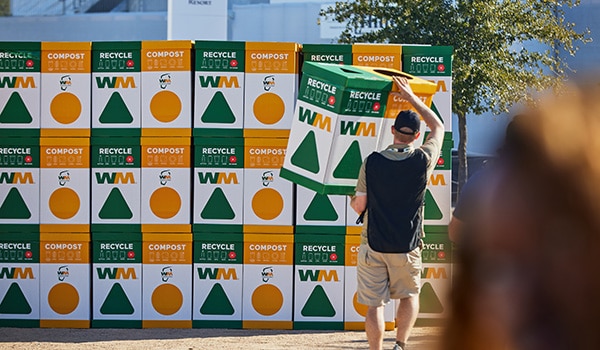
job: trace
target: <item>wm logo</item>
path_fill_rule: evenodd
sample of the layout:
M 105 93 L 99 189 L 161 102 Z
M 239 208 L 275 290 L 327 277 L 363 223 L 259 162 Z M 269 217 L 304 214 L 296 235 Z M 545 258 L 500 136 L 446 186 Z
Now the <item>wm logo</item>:
M 5 77 L 0 78 L 0 88 L 36 88 L 35 82 L 33 77 Z
M 236 76 L 229 77 L 223 76 L 199 76 L 199 83 L 202 88 L 239 88 L 240 86 L 238 80 Z
M 97 273 L 99 279 L 112 279 L 110 280 L 117 279 L 137 279 L 136 273 L 134 268 L 122 268 L 96 268 Z
M 98 184 L 106 184 L 104 183 L 113 184 L 134 184 L 136 183 L 132 172 L 120 173 L 122 172 L 110 173 L 102 173 L 96 172 L 95 175 Z
M 4 278 L 7 279 L 34 279 L 33 271 L 31 267 L 22 268 L 18 267 L 8 268 L 9 267 L 4 267 L 0 269 L 0 279 Z
M 136 88 L 135 80 L 134 77 L 96 77 L 97 88 Z
M 447 275 L 446 268 L 435 268 L 427 267 L 422 270 L 421 278 L 428 279 L 448 279 Z
M 239 184 L 238 178 L 236 173 L 232 172 L 233 173 L 211 172 L 198 172 L 199 180 L 201 184 L 208 184 L 206 183 L 215 184 Z
M 338 282 L 339 280 L 336 270 L 329 270 L 331 271 L 323 270 L 305 270 L 299 269 L 299 277 L 302 282 L 311 281 L 313 282 L 318 281 L 318 282 L 325 281 L 332 282 L 330 281 Z
M 197 268 L 198 277 L 202 280 L 208 279 L 213 280 L 219 280 L 217 279 L 228 280 L 232 279 L 234 280 L 238 280 L 237 274 L 235 269 L 231 268 L 227 269 L 221 268 Z
M 429 81 L 436 84 L 436 92 L 447 92 L 448 90 L 446 86 L 446 85 L 445 81 L 441 80 L 436 82 L 437 81 L 431 80 Z
M 320 128 L 321 130 L 325 130 L 329 132 L 331 131 L 331 118 L 328 116 L 324 116 L 321 114 L 316 112 L 312 112 L 311 110 L 303 108 L 302 106 L 299 106 L 299 118 L 300 122 L 305 122 L 310 125 L 316 127 Z
M 446 180 L 443 174 L 431 174 L 428 184 L 430 186 L 446 186 Z
M 368 136 L 375 137 L 376 131 L 376 124 L 374 123 L 359 122 L 347 121 L 341 120 L 341 129 L 340 131 L 341 135 L 364 136 Z
M 28 172 L 22 173 L 11 173 L 3 172 L 1 173 L 0 174 L 0 183 L 14 184 L 18 183 L 25 184 L 25 183 L 34 184 L 33 176 L 32 173 Z

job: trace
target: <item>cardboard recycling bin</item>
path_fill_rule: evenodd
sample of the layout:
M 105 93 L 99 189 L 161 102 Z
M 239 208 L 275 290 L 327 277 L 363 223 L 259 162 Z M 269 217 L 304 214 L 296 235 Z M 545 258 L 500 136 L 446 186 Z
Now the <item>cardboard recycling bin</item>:
M 348 44 L 303 44 L 301 52 L 301 56 L 304 62 L 308 61 L 313 62 L 341 64 L 352 65 L 352 45 Z
M 402 70 L 402 60 L 403 46 L 396 44 L 382 44 L 360 43 L 352 44 L 353 62 L 354 65 L 376 67 L 389 68 L 398 70 Z
M 194 240 L 193 303 L 192 324 L 194 328 L 242 328 L 243 254 L 244 250 L 243 243 L 243 235 L 239 233 L 221 233 L 217 235 L 206 233 L 194 233 Z
M 243 303 L 243 329 L 293 329 L 293 316 L 292 312 L 293 304 L 293 248 L 294 236 L 290 234 L 281 235 L 273 234 L 244 234 Z
M 183 233 L 143 233 L 143 297 L 142 328 L 192 328 L 192 235 Z
M 41 98 L 41 128 L 40 133 L 41 137 L 90 137 L 91 123 L 91 42 L 42 42 L 42 70 L 41 79 L 42 83 Z
M 424 248 L 422 252 L 422 257 L 423 265 L 420 298 L 420 308 L 417 323 L 423 325 L 440 325 L 446 320 L 449 314 L 451 284 L 452 278 L 452 242 L 449 240 L 446 226 L 445 231 L 437 232 L 430 227 L 425 226 L 426 234 L 424 238 Z
M 190 217 L 191 213 L 191 202 L 192 198 L 190 173 L 191 159 L 191 139 L 182 137 L 174 138 L 145 137 L 141 139 L 142 149 L 142 181 L 141 212 L 142 232 L 174 232 L 191 233 Z
M 141 136 L 141 42 L 118 42 L 92 42 L 92 137 L 111 136 Z
M 194 167 L 193 232 L 217 233 L 222 232 L 242 233 L 244 199 L 243 195 L 244 175 L 244 138 L 194 138 L 194 145 L 195 152 Z
M 40 131 L 41 64 L 41 42 L 0 42 L 0 128 L 0 136 L 16 137 L 39 137 Z
M 245 42 L 195 41 L 195 80 L 194 129 L 192 134 L 196 137 L 200 136 L 219 137 L 242 137 L 244 124 L 245 64 Z
M 245 165 L 244 174 L 244 206 L 243 227 L 244 233 L 293 233 L 294 200 L 293 193 L 293 184 L 280 176 L 280 171 L 286 151 L 287 140 L 279 138 L 245 138 L 245 150 L 244 161 Z
M 344 253 L 345 237 L 337 235 L 302 235 L 295 237 L 295 247 L 294 319 L 294 329 L 344 329 L 344 286 L 345 282 L 344 273 Z
M 142 236 L 140 232 L 129 232 L 125 233 L 117 232 L 92 232 L 92 314 L 91 327 L 96 328 L 142 328 Z
M 297 92 L 298 68 L 298 55 L 299 45 L 295 43 L 259 42 L 247 42 L 246 46 L 244 106 L 244 137 L 278 137 L 287 138 L 289 135 Z
M 40 237 L 40 327 L 48 328 L 90 328 L 91 293 L 90 286 L 90 233 L 47 233 L 41 232 Z
M 39 138 L 0 138 L 0 168 L 0 232 L 39 232 L 40 215 L 39 210 L 40 169 Z
M 451 199 L 452 193 L 451 174 L 452 170 L 434 170 L 429 179 L 425 195 L 425 205 L 423 221 L 425 225 L 448 225 L 452 215 Z
M 141 79 L 142 84 L 141 91 L 142 102 L 141 117 L 142 136 L 190 136 L 192 124 L 192 84 L 191 80 L 192 72 L 191 68 L 192 60 L 192 41 L 178 40 L 169 41 L 142 41 L 141 48 L 141 64 L 142 68 Z
M 41 138 L 40 143 L 40 232 L 76 232 L 89 233 L 90 225 L 90 138 Z
M 335 64 L 305 62 L 303 66 L 303 75 L 284 164 L 281 173 L 282 177 L 322 194 L 353 194 L 359 170 L 364 158 L 375 149 L 392 81 L 371 72 L 354 67 Z
M 0 327 L 40 327 L 40 295 L 39 232 L 12 232 L 0 234 Z
M 140 138 L 91 138 L 91 170 L 92 174 L 91 195 L 92 199 L 91 228 L 93 232 L 139 232 L 141 228 L 141 163 Z
M 347 196 L 337 195 L 327 195 L 318 193 L 302 186 L 297 186 L 296 191 L 296 217 L 295 234 L 337 234 L 344 235 L 346 232 L 346 200 Z
M 433 98 L 432 107 L 443 121 L 446 132 L 452 131 L 452 71 L 453 47 L 449 46 L 403 46 L 403 70 L 409 74 L 416 76 L 435 83 L 436 87 L 436 92 Z

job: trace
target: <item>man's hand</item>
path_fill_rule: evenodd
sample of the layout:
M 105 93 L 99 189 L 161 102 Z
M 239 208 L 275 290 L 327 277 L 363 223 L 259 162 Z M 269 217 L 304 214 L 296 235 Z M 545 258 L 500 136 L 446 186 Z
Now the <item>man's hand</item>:
M 417 98 L 416 97 L 406 77 L 398 76 L 392 76 L 393 80 L 399 91 L 397 92 L 400 96 L 402 98 L 410 102 L 413 98 Z
M 407 78 L 400 76 L 393 76 L 392 78 L 399 91 L 395 93 L 400 94 L 400 97 L 409 102 L 421 116 L 431 131 L 430 132 L 428 138 L 433 138 L 437 140 L 438 144 L 441 147 L 444 135 L 444 127 L 440 119 L 436 115 L 412 90 Z

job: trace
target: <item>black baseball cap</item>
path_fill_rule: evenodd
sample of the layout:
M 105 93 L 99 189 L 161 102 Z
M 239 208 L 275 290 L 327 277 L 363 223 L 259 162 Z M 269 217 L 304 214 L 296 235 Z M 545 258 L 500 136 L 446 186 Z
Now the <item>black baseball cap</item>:
M 418 133 L 420 130 L 420 126 L 421 122 L 420 118 L 417 113 L 411 110 L 404 110 L 399 112 L 395 120 L 394 126 L 395 130 L 403 134 L 413 135 Z M 403 128 L 408 128 L 414 132 L 411 133 L 400 130 Z

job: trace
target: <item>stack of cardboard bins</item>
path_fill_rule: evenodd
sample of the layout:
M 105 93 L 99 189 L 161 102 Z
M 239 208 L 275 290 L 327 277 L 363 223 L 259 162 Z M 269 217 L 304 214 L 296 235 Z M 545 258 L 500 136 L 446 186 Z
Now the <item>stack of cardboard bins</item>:
M 364 329 L 365 307 L 356 301 L 356 264 L 361 228 L 346 196 L 353 191 L 361 162 L 371 151 L 383 149 L 391 141 L 387 132 L 398 110 L 412 106 L 393 98 L 390 74 L 410 73 L 412 87 L 444 121 L 446 132 L 442 154 L 427 188 L 425 214 L 426 232 L 420 322 L 432 322 L 445 316 L 451 269 L 451 247 L 446 235 L 450 217 L 451 84 L 452 47 L 387 45 L 301 45 L 294 43 L 192 41 L 144 41 L 140 42 L 2 42 L 0 50 L 0 325 L 28 327 L 206 327 L 304 329 Z M 394 329 L 394 303 L 385 308 L 386 329 Z

